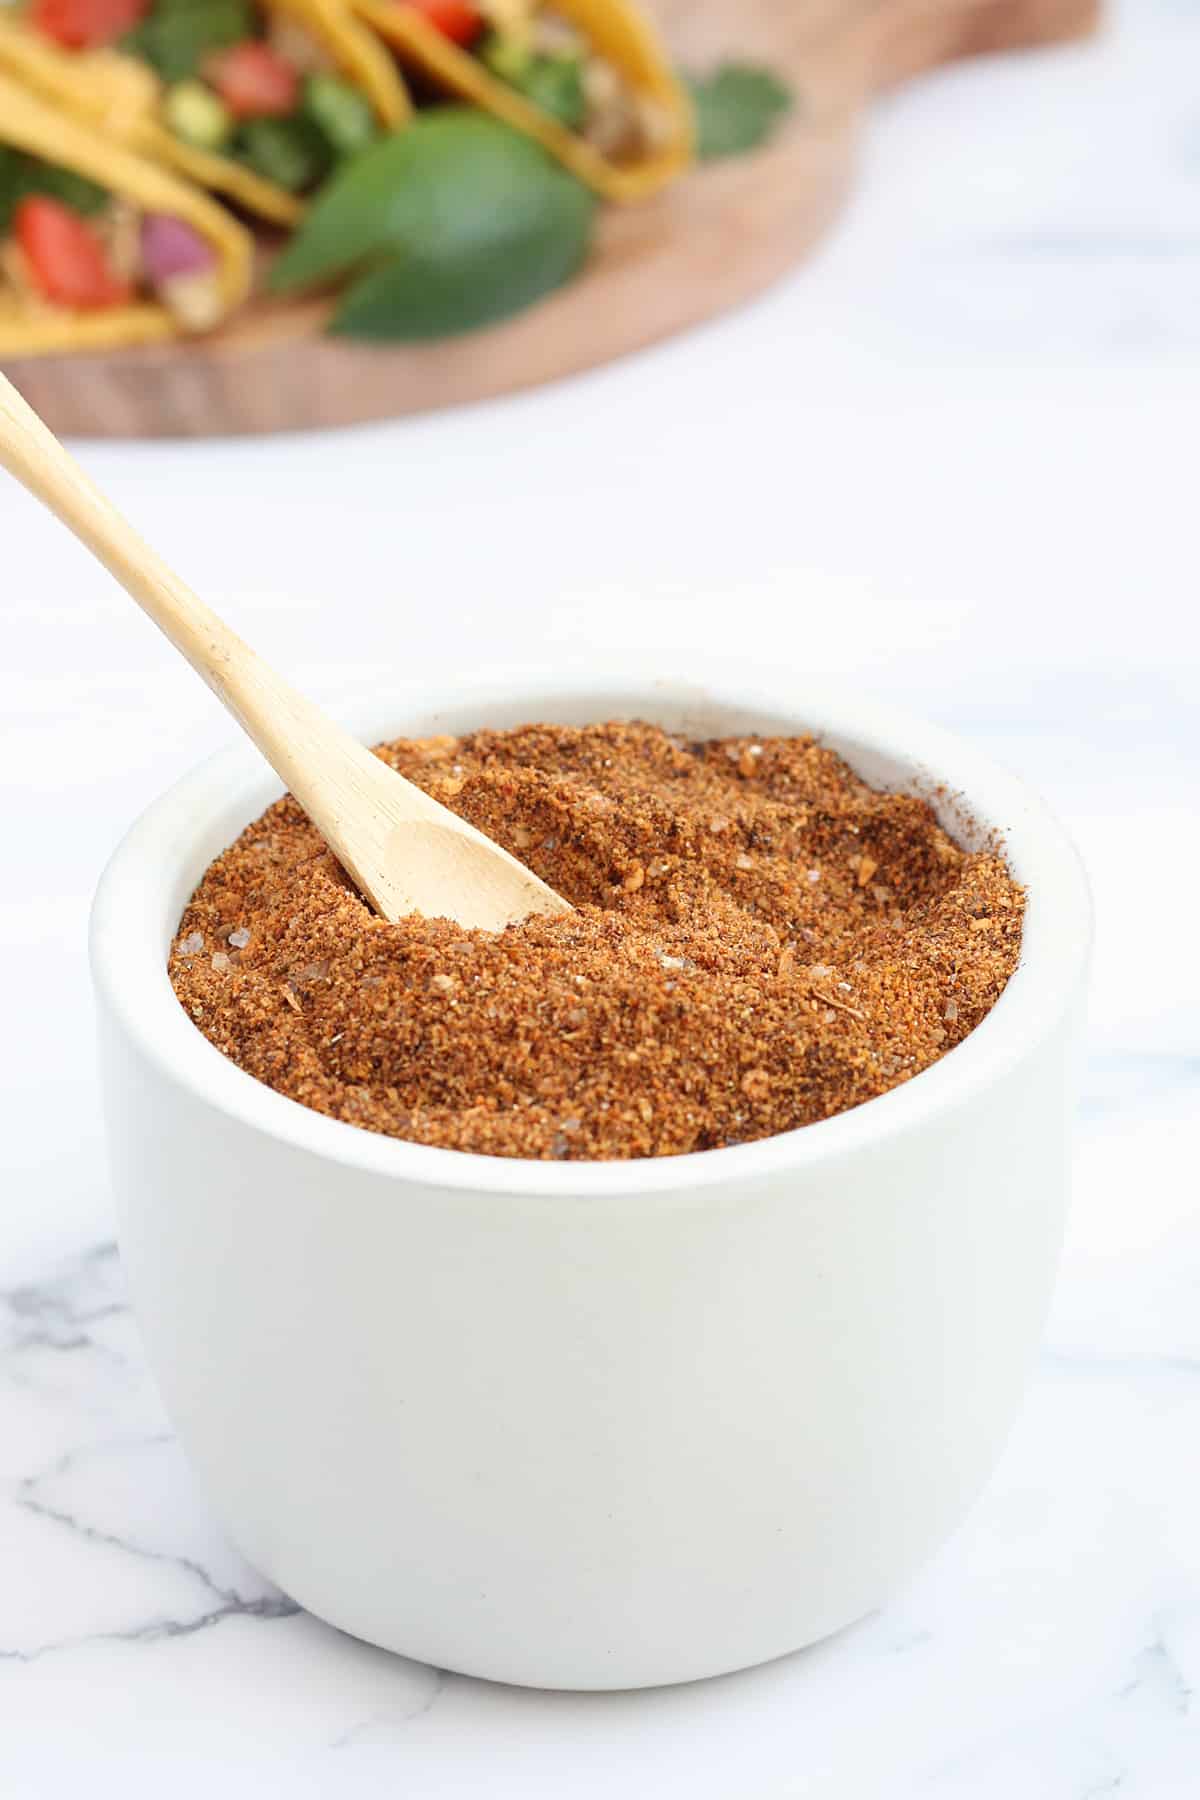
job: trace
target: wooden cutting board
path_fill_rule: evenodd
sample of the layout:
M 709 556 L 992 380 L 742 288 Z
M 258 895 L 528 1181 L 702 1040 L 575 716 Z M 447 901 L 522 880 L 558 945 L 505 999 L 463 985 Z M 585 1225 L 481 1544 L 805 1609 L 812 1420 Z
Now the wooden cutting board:
M 381 348 L 322 337 L 323 305 L 257 301 L 233 326 L 203 341 L 109 353 L 10 361 L 5 372 L 59 434 L 105 437 L 194 437 L 334 426 L 477 401 L 577 372 L 651 344 L 748 300 L 796 263 L 829 225 L 849 187 L 857 127 L 871 95 L 897 82 L 964 55 L 1039 46 L 1083 35 L 1096 24 L 1100 0 L 654 0 L 677 63 L 701 71 L 728 57 L 766 62 L 793 84 L 795 111 L 769 147 L 758 154 L 699 168 L 658 199 L 636 208 L 605 208 L 593 258 L 577 281 L 525 314 L 498 327 L 441 343 Z

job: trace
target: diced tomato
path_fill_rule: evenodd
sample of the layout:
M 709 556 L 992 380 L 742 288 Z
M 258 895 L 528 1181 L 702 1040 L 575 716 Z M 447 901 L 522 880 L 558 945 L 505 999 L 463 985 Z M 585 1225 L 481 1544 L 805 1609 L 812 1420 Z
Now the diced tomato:
M 485 22 L 482 13 L 470 0 L 401 0 L 418 12 L 445 37 L 463 46 L 469 46 L 480 36 Z
M 128 32 L 144 17 L 152 0 L 33 0 L 28 16 L 35 29 L 67 48 L 86 49 L 108 45 Z
M 49 301 L 77 309 L 99 309 L 124 303 L 131 297 L 131 288 L 113 273 L 100 237 L 82 217 L 53 197 L 33 195 L 22 200 L 14 211 L 13 231 L 34 282 Z
M 247 40 L 210 56 L 205 65 L 205 74 L 229 110 L 239 119 L 288 116 L 299 103 L 300 85 L 298 71 L 267 43 Z

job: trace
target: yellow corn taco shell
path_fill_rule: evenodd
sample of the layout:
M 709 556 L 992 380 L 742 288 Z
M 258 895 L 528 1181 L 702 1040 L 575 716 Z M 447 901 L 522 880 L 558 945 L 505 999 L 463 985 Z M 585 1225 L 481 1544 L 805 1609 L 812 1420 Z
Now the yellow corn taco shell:
M 66 112 L 56 109 L 0 72 L 0 142 L 88 178 L 143 211 L 169 214 L 184 221 L 210 244 L 215 254 L 215 277 L 225 314 L 234 311 L 249 293 L 253 267 L 253 242 L 250 234 L 216 202 L 170 173 L 112 142 Z M 0 356 L 18 356 L 63 350 L 106 349 L 163 341 L 180 336 L 181 326 L 168 308 L 153 299 L 90 312 L 26 304 L 18 294 L 0 294 Z
M 691 108 L 655 27 L 627 0 L 553 0 L 547 10 L 576 28 L 608 62 L 613 65 L 641 98 L 652 103 L 662 121 L 661 137 L 654 149 L 634 163 L 616 163 L 490 72 L 480 61 L 442 34 L 420 11 L 401 0 L 350 0 L 355 10 L 400 56 L 442 88 L 474 104 L 538 140 L 585 183 L 608 198 L 624 201 L 643 199 L 670 182 L 690 162 L 693 140 Z
M 70 111 L 142 155 L 178 171 L 195 183 L 239 204 L 260 219 L 283 226 L 296 224 L 305 207 L 298 197 L 232 159 L 182 142 L 161 120 L 162 85 L 154 71 L 135 58 L 114 50 L 68 52 L 19 22 L 5 18 L 0 11 L 0 69 L 18 77 L 33 93 Z M 266 0 L 273 12 L 296 19 L 323 47 L 336 67 L 366 95 L 381 124 L 390 128 L 401 122 L 411 109 L 403 81 L 390 55 L 341 0 Z

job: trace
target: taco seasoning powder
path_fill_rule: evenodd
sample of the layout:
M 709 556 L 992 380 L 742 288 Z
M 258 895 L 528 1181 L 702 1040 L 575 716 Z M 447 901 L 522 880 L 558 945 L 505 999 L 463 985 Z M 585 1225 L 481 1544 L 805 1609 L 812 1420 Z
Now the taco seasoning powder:
M 169 970 L 179 1001 L 209 1040 L 249 1074 L 308 1107 L 373 1131 L 437 1146 L 504 1156 L 573 1159 L 660 1156 L 747 1142 L 820 1120 L 882 1094 L 930 1065 L 968 1035 L 996 1001 L 1018 962 L 1024 895 L 998 854 L 960 849 L 920 798 L 874 792 L 834 754 L 808 738 L 684 741 L 646 724 L 609 724 L 580 729 L 548 726 L 388 744 L 378 755 L 521 858 L 579 909 L 569 917 L 532 918 L 497 935 L 415 916 L 390 925 L 373 915 L 290 796 L 270 808 L 209 868 L 181 921 Z

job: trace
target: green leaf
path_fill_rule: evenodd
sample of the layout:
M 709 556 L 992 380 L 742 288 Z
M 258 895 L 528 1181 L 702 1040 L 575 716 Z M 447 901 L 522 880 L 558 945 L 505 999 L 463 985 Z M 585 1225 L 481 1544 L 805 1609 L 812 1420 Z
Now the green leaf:
M 793 106 L 793 94 L 769 69 L 727 61 L 706 78 L 684 76 L 693 103 L 696 131 L 696 153 L 699 160 L 713 160 L 745 153 L 766 143 Z
M 499 260 L 487 246 L 449 263 L 437 260 L 425 261 L 410 254 L 388 260 L 353 284 L 342 300 L 329 327 L 336 334 L 383 341 L 414 341 L 446 338 L 493 323 L 522 310 L 570 278 L 577 265 L 574 259 L 567 265 L 554 250 L 532 254 L 528 245 L 522 245 L 512 261 Z
M 572 277 L 586 256 L 596 204 L 593 194 L 528 138 L 473 108 L 445 107 L 420 115 L 400 133 L 381 139 L 343 167 L 318 195 L 301 227 L 272 272 L 272 287 L 283 292 L 357 275 L 335 315 L 333 331 L 378 339 L 428 339 L 471 330 L 521 310 Z

